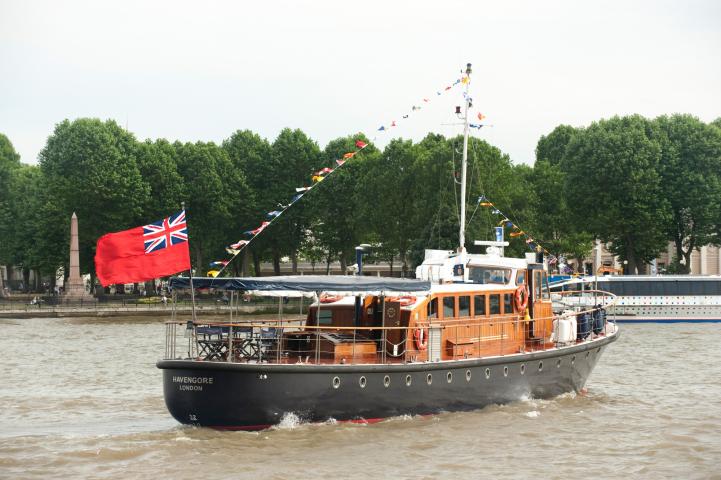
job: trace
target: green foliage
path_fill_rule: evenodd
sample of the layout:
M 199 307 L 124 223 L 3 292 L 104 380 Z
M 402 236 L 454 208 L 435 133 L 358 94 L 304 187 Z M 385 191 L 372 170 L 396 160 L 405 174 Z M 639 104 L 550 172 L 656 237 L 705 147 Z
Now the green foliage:
M 4 134 L 0 134 L 0 240 L 0 264 L 10 264 L 14 259 L 13 248 L 11 245 L 14 241 L 15 234 L 13 224 L 14 220 L 13 211 L 13 196 L 11 193 L 13 177 L 15 173 L 20 167 L 20 157 L 15 150 L 11 142 Z
M 140 223 L 154 221 L 165 217 L 169 214 L 180 210 L 181 204 L 184 199 L 184 180 L 179 173 L 176 160 L 177 152 L 173 145 L 165 140 L 158 140 L 154 142 L 150 140 L 138 144 L 135 155 L 139 172 L 149 188 L 149 194 L 146 198 L 146 203 L 142 208 L 142 216 L 136 220 Z
M 316 142 L 307 137 L 300 129 L 292 130 L 285 128 L 271 145 L 271 176 L 267 181 L 271 190 L 270 197 L 275 205 L 289 203 L 297 187 L 310 186 L 313 173 L 322 167 L 321 152 Z M 271 250 L 276 269 L 280 258 L 287 255 L 296 260 L 301 246 L 306 240 L 312 221 L 310 214 L 309 198 L 299 202 L 270 227 L 264 234 Z M 259 220 L 264 220 L 265 211 L 258 216 Z
M 536 160 L 546 162 L 552 165 L 559 165 L 564 159 L 567 147 L 573 137 L 580 132 L 578 129 L 567 125 L 560 125 L 553 130 L 549 135 L 541 137 L 538 142 L 536 150 Z
M 316 264 L 340 260 L 343 265 L 354 261 L 354 247 L 365 242 L 377 246 L 366 260 L 390 261 L 409 275 L 429 248 L 452 250 L 458 248 L 459 202 L 467 203 L 466 247 L 472 252 L 482 251 L 472 245 L 473 240 L 491 239 L 501 217 L 490 208 L 478 205 L 482 194 L 551 253 L 581 260 L 589 255 L 595 237 L 609 243 L 612 251 L 628 262 L 631 271 L 656 256 L 668 240 L 676 241 L 678 262 L 671 268 L 685 270 L 694 247 L 721 243 L 721 119 L 706 125 L 690 115 L 676 115 L 651 121 L 639 116 L 615 117 L 581 129 L 561 125 L 539 140 L 535 166 L 514 165 L 506 154 L 481 139 L 469 138 L 466 199 L 460 199 L 460 176 L 463 138 L 429 134 L 420 143 L 394 138 L 382 152 L 370 144 L 290 208 L 258 237 L 249 249 L 255 263 L 271 258 L 278 267 L 281 257 L 304 258 Z M 313 173 L 324 167 L 336 168 L 335 160 L 356 149 L 355 140 L 369 141 L 360 133 L 331 140 L 323 151 L 301 130 L 284 129 L 272 143 L 248 130 L 236 131 L 219 146 L 213 143 L 170 143 L 163 139 L 140 142 L 112 121 L 81 119 L 59 123 L 40 155 L 40 167 L 23 165 L 6 136 L 0 137 L 0 262 L 51 275 L 67 262 L 70 214 L 79 214 L 82 271 L 92 273 L 94 248 L 100 235 L 133 227 L 169 216 L 186 203 L 193 265 L 204 275 L 209 261 L 227 259 L 225 247 L 269 219 L 267 213 L 291 202 L 296 187 L 310 186 Z M 529 250 L 524 237 L 509 237 L 508 255 L 520 255 Z
M 685 260 L 681 267 L 688 274 L 691 254 L 694 248 L 713 243 L 718 244 L 721 240 L 718 235 L 718 224 L 721 217 L 721 130 L 705 124 L 695 117 L 688 115 L 659 116 L 654 122 L 657 128 L 656 137 L 661 147 L 661 159 L 660 163 L 661 185 L 670 208 L 670 213 L 666 227 L 666 236 L 675 242 L 677 258 Z
M 252 206 L 252 195 L 246 184 L 243 173 L 234 167 L 226 151 L 213 143 L 196 142 L 183 144 L 174 143 L 178 171 L 185 182 L 184 197 L 187 211 L 188 225 L 193 264 L 199 274 L 205 274 L 208 262 L 218 259 L 213 257 L 225 258 L 224 246 L 236 240 L 228 240 L 237 234 L 241 218 L 247 215 L 247 208 L 244 204 L 244 200 L 248 200 Z
M 58 213 L 57 222 L 68 226 L 71 213 L 76 212 L 79 218 L 80 262 L 82 272 L 94 272 L 93 260 L 96 241 L 103 234 L 132 227 L 142 217 L 143 207 L 148 204 L 149 187 L 142 177 L 135 158 L 137 147 L 135 138 L 112 121 L 101 122 L 97 119 L 79 119 L 72 122 L 66 120 L 58 124 L 39 157 L 49 200 Z M 65 242 L 58 238 L 58 243 L 52 249 L 54 255 L 60 255 Z
M 277 191 L 273 182 L 269 182 L 279 170 L 273 163 L 271 152 L 271 147 L 267 140 L 248 130 L 234 132 L 228 139 L 223 141 L 222 148 L 227 152 L 234 169 L 245 174 L 246 183 L 250 191 L 247 197 L 239 199 L 247 210 L 235 217 L 239 224 L 235 232 L 228 237 L 236 241 L 244 238 L 241 232 L 256 228 L 267 212 L 277 209 L 277 203 L 276 198 L 281 198 L 281 192 Z M 265 237 L 261 235 L 246 251 L 254 252 L 259 261 L 262 253 L 267 250 L 267 243 Z M 239 265 L 234 265 L 235 270 L 239 270 Z
M 663 190 L 659 170 L 661 159 L 661 147 L 655 139 L 654 125 L 644 117 L 636 116 L 616 117 L 594 123 L 581 134 L 575 135 L 569 143 L 561 166 L 567 173 L 565 185 L 567 203 L 571 214 L 570 221 L 574 221 L 603 241 L 610 242 L 610 250 L 628 263 L 629 270 L 635 273 L 642 262 L 650 262 L 664 248 L 666 241 L 665 223 L 668 218 L 668 202 Z
M 343 267 L 354 258 L 355 247 L 363 242 L 368 229 L 368 219 L 361 213 L 361 207 L 366 198 L 362 178 L 370 162 L 379 157 L 380 152 L 373 146 L 368 146 L 341 168 L 331 174 L 331 176 L 315 189 L 309 200 L 312 221 L 308 240 L 313 248 L 322 250 L 326 262 L 339 258 Z M 344 154 L 355 151 L 355 141 L 359 139 L 368 142 L 364 135 L 359 134 L 331 140 L 322 153 L 323 160 L 320 167 L 337 168 L 336 159 L 342 159 Z

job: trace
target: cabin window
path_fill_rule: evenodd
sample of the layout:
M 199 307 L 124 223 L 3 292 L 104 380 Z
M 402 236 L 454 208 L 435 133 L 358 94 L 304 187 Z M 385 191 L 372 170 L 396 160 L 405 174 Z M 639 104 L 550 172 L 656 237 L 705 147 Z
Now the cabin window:
M 511 277 L 511 270 L 502 268 L 492 267 L 479 267 L 469 266 L 469 278 L 472 283 L 479 284 L 508 284 Z
M 504 313 L 507 314 L 513 313 L 513 294 L 509 293 L 503 294 Z
M 427 308 L 427 317 L 430 318 L 438 318 L 438 299 L 436 298 L 432 298 L 429 302 Z
M 321 310 L 317 313 L 319 314 L 318 319 L 318 324 L 319 326 L 326 325 L 332 325 L 332 310 Z
M 444 318 L 455 318 L 455 297 L 443 297 L 443 312 Z
M 486 306 L 485 295 L 474 295 L 474 316 L 486 315 Z
M 458 300 L 459 304 L 459 317 L 470 317 L 470 296 L 459 296 Z
M 545 301 L 550 299 L 550 290 L 548 282 L 548 278 L 547 274 L 543 271 L 543 276 L 542 297 Z
M 492 294 L 490 295 L 489 296 L 489 313 L 492 315 L 501 313 L 500 300 L 500 294 Z
M 539 270 L 534 270 L 533 275 L 534 275 L 533 279 L 534 289 L 534 299 L 540 299 L 541 297 L 541 289 L 542 285 L 541 280 L 541 271 Z
M 518 271 L 516 279 L 516 283 L 517 285 L 521 285 L 526 283 L 526 270 L 522 269 Z

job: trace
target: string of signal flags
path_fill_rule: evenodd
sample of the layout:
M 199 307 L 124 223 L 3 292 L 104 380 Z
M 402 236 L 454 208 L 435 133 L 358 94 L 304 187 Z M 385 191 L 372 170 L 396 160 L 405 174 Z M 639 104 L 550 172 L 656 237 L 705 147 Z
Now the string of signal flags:
M 345 164 L 369 145 L 359 138 L 355 143 L 355 150 L 345 153 L 341 158 L 335 159 L 335 167 L 325 167 L 312 174 L 310 185 L 296 188 L 295 194 L 287 205 L 279 204 L 277 209 L 267 213 L 266 218 L 257 228 L 243 232 L 248 238 L 240 240 L 226 247 L 226 252 L 230 255 L 230 259 L 213 261 L 209 264 L 210 270 L 207 271 L 207 275 L 215 278 L 222 274 L 230 263 L 256 238 L 284 213 L 296 203 Z M 411 114 L 422 111 L 422 105 L 414 105 L 406 113 L 402 115 L 400 120 L 393 120 L 377 128 L 377 132 L 384 133 L 390 131 L 393 127 L 398 127 L 400 122 L 409 118 Z M 470 76 L 464 75 L 442 89 L 436 91 L 436 97 L 441 96 L 459 85 L 465 85 L 470 83 Z M 470 128 L 480 129 L 486 125 L 479 123 L 468 124 Z M 422 98 L 422 103 L 430 103 L 432 96 Z M 482 122 L 486 117 L 478 112 L 477 119 Z M 464 99 L 467 93 L 463 92 Z
M 483 194 L 478 197 L 477 204 L 482 207 L 491 208 L 491 214 L 501 217 L 501 219 L 498 223 L 498 227 L 510 228 L 511 230 L 509 234 L 510 238 L 525 237 L 525 242 L 532 251 L 536 251 L 540 248 L 549 259 L 549 264 L 553 264 L 557 262 L 557 258 L 541 245 L 526 232 L 519 227 L 516 223 L 512 221 L 492 202 Z

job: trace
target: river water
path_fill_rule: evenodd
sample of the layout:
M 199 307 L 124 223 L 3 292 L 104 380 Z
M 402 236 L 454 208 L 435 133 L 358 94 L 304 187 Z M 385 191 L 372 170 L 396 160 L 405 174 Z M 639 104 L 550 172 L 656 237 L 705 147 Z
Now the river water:
M 399 417 L 371 425 L 339 424 L 304 425 L 289 416 L 281 426 L 262 432 L 224 432 L 178 425 L 167 413 L 162 396 L 161 376 L 154 363 L 164 353 L 164 325 L 156 319 L 38 319 L 0 320 L 0 333 L 4 363 L 0 376 L 0 478 L 162 478 L 187 479 L 244 478 L 282 479 L 329 478 L 423 479 L 452 478 L 721 478 L 721 363 L 718 358 L 721 324 L 622 324 L 622 337 L 608 348 L 588 382 L 586 395 L 563 395 L 552 400 L 528 400 L 473 412 L 444 414 L 428 417 Z

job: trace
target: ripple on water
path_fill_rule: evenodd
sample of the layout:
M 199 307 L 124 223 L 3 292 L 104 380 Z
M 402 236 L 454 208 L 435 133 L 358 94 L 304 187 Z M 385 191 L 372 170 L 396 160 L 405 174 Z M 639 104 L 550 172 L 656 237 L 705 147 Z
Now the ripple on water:
M 262 432 L 225 432 L 179 425 L 169 416 L 164 406 L 160 374 L 154 365 L 163 348 L 163 325 L 156 321 L 125 320 L 118 323 L 105 319 L 32 319 L 0 321 L 6 355 L 13 368 L 6 368 L 0 398 L 4 415 L 0 430 L 0 472 L 10 478 L 61 478 L 74 477 L 123 478 L 163 476 L 179 479 L 197 479 L 199 471 L 207 478 L 261 477 L 265 478 L 314 477 L 368 478 L 527 477 L 586 477 L 595 462 L 601 461 L 606 477 L 685 478 L 714 477 L 721 462 L 721 381 L 721 362 L 716 362 L 718 325 L 625 325 L 622 338 L 607 350 L 589 381 L 587 395 L 567 394 L 548 400 L 530 398 L 507 405 L 494 405 L 478 411 L 424 416 L 398 416 L 372 425 L 337 422 L 331 419 L 318 424 L 308 424 L 297 414 L 287 414 L 278 426 Z

